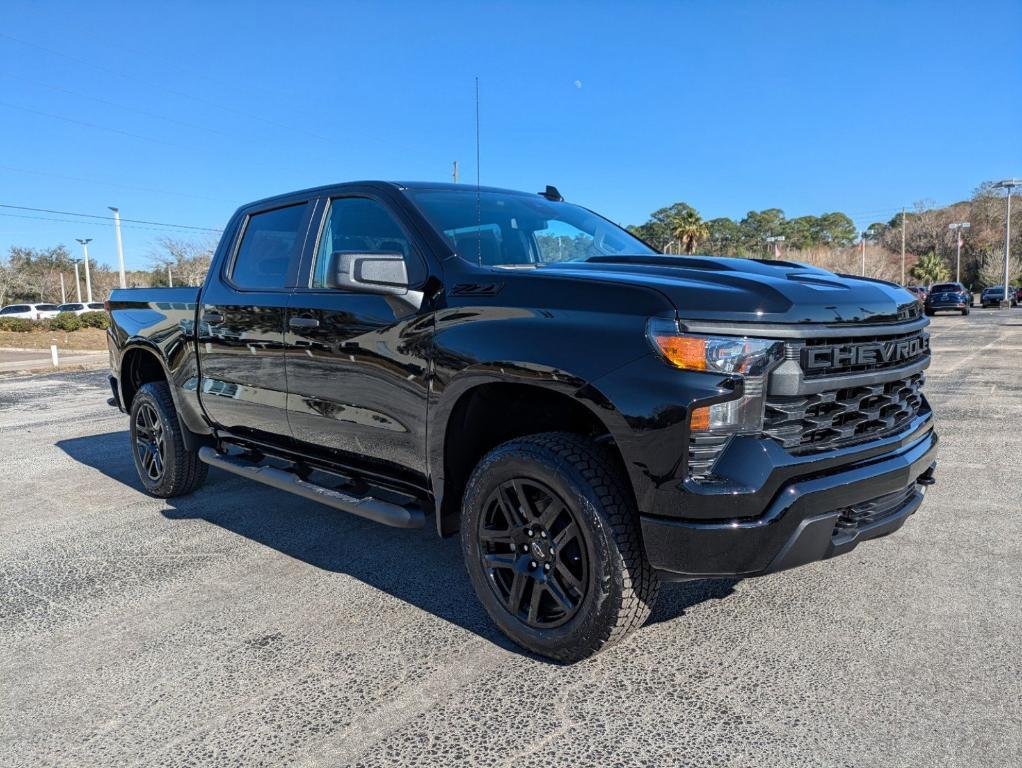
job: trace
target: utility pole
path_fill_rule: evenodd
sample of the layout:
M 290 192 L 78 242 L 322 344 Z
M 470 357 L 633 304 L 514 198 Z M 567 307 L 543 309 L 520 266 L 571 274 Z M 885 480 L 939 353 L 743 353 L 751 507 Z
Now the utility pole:
M 168 287 L 173 287 L 172 271 L 170 266 L 168 263 L 167 267 Z
M 1009 288 L 1010 272 L 1010 236 L 1011 197 L 1012 189 L 1017 186 L 1022 186 L 1022 179 L 1017 179 L 1014 178 L 1002 181 L 995 185 L 999 188 L 1005 188 L 1007 192 L 1006 230 L 1005 243 L 1004 284 L 1004 292 L 1001 304 L 1001 308 L 1010 308 Z
M 121 289 L 126 288 L 126 281 L 120 224 L 119 209 L 115 207 L 108 207 L 114 213 L 114 220 L 117 246 L 119 269 L 119 283 Z M 88 268 L 86 268 L 88 275 Z
M 453 183 L 457 184 L 459 180 L 458 166 L 458 162 L 456 159 L 453 163 Z
M 61 291 L 61 304 L 67 304 L 66 298 L 66 294 L 64 277 L 62 271 L 59 276 L 60 277 Z
M 960 261 L 962 241 L 962 236 L 961 229 L 970 227 L 970 222 L 957 222 L 949 225 L 949 229 L 956 231 L 957 237 L 956 274 L 956 282 L 960 282 Z
M 902 224 L 901 241 L 901 283 L 904 287 L 906 279 L 905 275 L 906 265 L 906 254 L 905 250 L 906 232 L 906 218 L 905 209 L 903 206 L 901 213 Z
M 92 303 L 93 299 L 91 286 L 91 282 L 89 262 L 87 244 L 92 241 L 92 238 L 80 239 L 75 239 L 82 245 L 84 257 L 84 266 L 86 286 L 87 302 Z
M 861 237 L 861 274 L 864 278 L 866 274 L 866 238 L 867 232 L 862 232 Z
M 79 270 L 78 266 L 81 260 L 79 259 L 73 259 L 76 281 L 75 280 L 76 296 L 76 300 L 78 303 L 82 303 L 81 296 L 80 283 Z

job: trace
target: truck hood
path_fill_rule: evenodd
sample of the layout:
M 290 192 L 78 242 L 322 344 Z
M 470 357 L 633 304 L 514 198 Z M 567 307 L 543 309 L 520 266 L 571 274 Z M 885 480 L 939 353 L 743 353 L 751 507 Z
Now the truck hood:
M 658 255 L 652 256 L 594 257 L 584 262 L 564 262 L 543 267 L 544 272 L 580 278 L 643 285 L 660 291 L 672 301 L 682 319 L 774 323 L 824 323 L 828 324 L 897 322 L 919 317 L 919 305 L 915 297 L 906 290 L 888 282 L 833 273 L 801 263 L 748 259 Z

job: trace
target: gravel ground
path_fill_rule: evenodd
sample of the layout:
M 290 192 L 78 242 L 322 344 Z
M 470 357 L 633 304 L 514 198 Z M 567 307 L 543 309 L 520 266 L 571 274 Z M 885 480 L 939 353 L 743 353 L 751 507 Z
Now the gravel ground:
M 1022 491 L 1022 310 L 975 312 L 968 318 L 938 317 L 932 330 L 935 356 L 927 387 L 942 436 L 938 479 L 921 510 L 894 536 L 865 544 L 846 557 L 759 579 L 667 585 L 651 622 L 626 643 L 584 663 L 564 668 L 521 653 L 495 632 L 470 591 L 455 540 L 438 541 L 429 531 L 393 531 L 215 471 L 201 492 L 167 503 L 142 494 L 128 453 L 126 418 L 104 404 L 109 392 L 102 371 L 0 380 L 0 766 L 256 765 L 467 766 L 1015 766 L 1022 764 Z

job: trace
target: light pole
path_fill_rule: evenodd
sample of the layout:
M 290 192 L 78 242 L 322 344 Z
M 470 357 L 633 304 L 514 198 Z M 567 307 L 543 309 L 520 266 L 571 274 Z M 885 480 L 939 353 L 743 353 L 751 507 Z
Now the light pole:
M 78 266 L 81 260 L 79 259 L 73 259 L 76 281 L 75 280 L 76 295 L 76 299 L 77 303 L 81 303 L 81 294 L 80 283 L 79 270 Z
M 91 286 L 91 282 L 89 262 L 87 244 L 92 241 L 92 238 L 79 239 L 75 239 L 82 245 L 84 257 L 84 266 L 86 286 L 87 302 L 90 303 L 93 301 Z
M 866 274 L 866 239 L 868 232 L 861 232 L 861 274 L 864 278 Z
M 119 280 L 120 288 L 126 288 L 126 281 L 120 224 L 119 209 L 115 207 L 108 207 L 114 213 L 114 218 L 119 268 Z
M 962 235 L 961 230 L 964 228 L 970 228 L 970 222 L 957 222 L 949 225 L 949 229 L 956 231 L 957 236 L 956 269 L 956 282 L 960 282 L 960 260 L 962 240 Z
M 1009 290 L 1010 268 L 1010 233 L 1011 197 L 1012 189 L 1016 186 L 1022 186 L 1022 179 L 1011 178 L 997 183 L 995 187 L 1007 189 L 1006 235 L 1005 244 L 1004 283 L 1004 291 L 1001 304 L 1002 308 L 1010 308 Z

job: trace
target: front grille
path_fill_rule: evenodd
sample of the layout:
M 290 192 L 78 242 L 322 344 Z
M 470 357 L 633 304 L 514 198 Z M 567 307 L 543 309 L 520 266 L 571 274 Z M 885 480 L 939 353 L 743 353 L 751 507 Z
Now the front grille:
M 915 483 L 905 489 L 845 508 L 839 510 L 840 514 L 834 532 L 835 537 L 848 534 L 878 522 L 900 511 L 912 498 L 916 492 Z
M 815 394 L 785 397 L 769 395 L 765 410 L 764 433 L 776 440 L 793 453 L 805 453 L 820 450 L 828 450 L 880 438 L 898 431 L 907 425 L 923 408 L 923 399 L 920 391 L 925 379 L 921 372 L 909 377 L 875 384 L 855 386 Z

